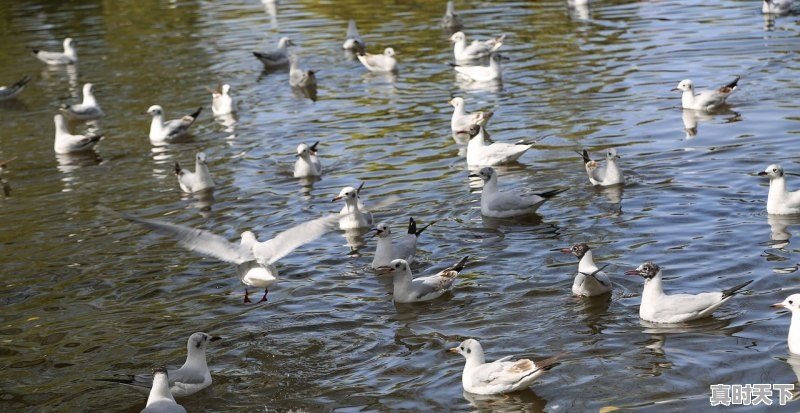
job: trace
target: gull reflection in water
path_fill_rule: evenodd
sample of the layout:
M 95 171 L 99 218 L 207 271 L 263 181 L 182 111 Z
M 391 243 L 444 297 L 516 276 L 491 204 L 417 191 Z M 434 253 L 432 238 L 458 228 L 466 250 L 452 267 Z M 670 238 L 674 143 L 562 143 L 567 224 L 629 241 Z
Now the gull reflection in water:
M 198 191 L 190 194 L 182 193 L 182 199 L 192 199 L 192 207 L 197 209 L 201 216 L 208 219 L 211 215 L 212 207 L 215 201 L 213 188 Z
M 102 158 L 93 150 L 88 150 L 88 151 L 66 154 L 56 154 L 56 158 L 58 163 L 58 169 L 63 175 L 61 179 L 65 186 L 62 192 L 67 192 L 71 191 L 71 187 L 75 180 L 74 172 L 84 167 L 97 165 L 102 162 Z
M 291 88 L 294 96 L 298 98 L 307 98 L 315 102 L 316 102 L 318 98 L 317 89 L 317 85 L 313 85 L 305 87 L 300 87 L 292 86 Z
M 83 89 L 79 87 L 78 80 L 78 71 L 77 64 L 72 65 L 47 65 L 42 69 L 41 74 L 42 78 L 50 80 L 54 76 L 58 76 L 62 74 L 62 69 L 66 75 L 72 100 L 82 100 L 81 93 Z
M 791 234 L 788 229 L 788 226 L 793 225 L 800 225 L 800 216 L 782 215 L 775 215 L 769 214 L 767 217 L 768 224 L 770 225 L 770 237 L 771 241 L 770 244 L 772 248 L 779 249 L 785 248 L 790 242 Z
M 725 119 L 725 123 L 735 122 L 741 120 L 741 115 L 737 112 L 733 111 L 726 107 L 722 107 L 711 113 L 705 111 L 689 109 L 682 109 L 682 117 L 686 139 L 690 139 L 696 136 L 698 132 L 698 124 L 700 121 L 705 122 L 713 120 L 715 115 L 732 115 Z
M 502 91 L 503 84 L 501 79 L 493 80 L 495 81 L 481 82 L 475 81 L 470 78 L 459 73 L 456 73 L 456 86 L 464 92 L 479 91 L 499 92 Z
M 481 412 L 544 412 L 547 404 L 547 401 L 535 393 L 532 389 L 528 389 L 520 391 L 498 395 L 480 395 L 471 393 L 464 391 L 463 396 L 476 411 Z
M 578 20 L 588 20 L 591 18 L 591 14 L 588 0 L 568 0 L 567 3 L 569 13 L 571 18 Z
M 261 0 L 263 5 L 264 5 L 265 11 L 269 17 L 271 25 L 273 29 L 277 29 L 278 27 L 277 12 L 277 8 L 278 0 Z
M 223 126 L 223 131 L 230 134 L 230 135 L 225 138 L 229 140 L 233 140 L 236 138 L 235 127 L 238 122 L 236 118 L 233 114 L 229 113 L 227 114 L 219 115 L 215 116 L 215 121 L 219 124 Z
M 349 255 L 358 255 L 360 250 L 366 245 L 364 238 L 364 235 L 369 232 L 369 228 L 357 228 L 355 229 L 348 229 L 343 231 L 343 234 L 350 249 Z

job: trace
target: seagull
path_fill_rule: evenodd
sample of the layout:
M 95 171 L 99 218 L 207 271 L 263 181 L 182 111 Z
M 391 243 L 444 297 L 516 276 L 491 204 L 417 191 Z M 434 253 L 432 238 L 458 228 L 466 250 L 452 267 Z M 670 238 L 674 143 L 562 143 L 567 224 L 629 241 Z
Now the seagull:
M 691 80 L 687 79 L 681 81 L 676 88 L 673 88 L 672 91 L 682 91 L 682 107 L 686 109 L 703 110 L 711 110 L 725 103 L 726 98 L 737 88 L 739 76 L 731 82 L 715 90 L 710 91 L 706 90 L 701 91 L 695 94 L 693 83 Z
M 763 0 L 762 9 L 762 13 L 767 14 L 784 14 L 789 12 L 792 6 L 793 0 Z
M 346 35 L 347 37 L 342 47 L 343 49 L 353 51 L 360 52 L 364 51 L 366 45 L 359 34 L 354 20 L 350 19 L 348 22 L 347 34 Z
M 152 118 L 149 136 L 152 145 L 161 145 L 175 141 L 188 135 L 188 131 L 202 110 L 201 106 L 194 112 L 179 119 L 164 121 L 163 116 L 164 112 L 162 107 L 158 105 L 152 105 L 144 114 L 150 114 Z
M 21 93 L 25 86 L 29 83 L 32 78 L 27 75 L 21 79 L 13 84 L 9 86 L 0 86 L 0 101 L 7 100 L 14 98 Z
M 373 221 L 372 214 L 366 210 L 359 196 L 360 190 L 364 187 L 364 182 L 356 189 L 349 186 L 345 187 L 340 191 L 339 195 L 333 198 L 331 202 L 335 202 L 344 199 L 345 205 L 340 212 L 340 229 L 343 230 L 365 228 L 369 228 Z
M 461 354 L 467 360 L 462 375 L 462 384 L 465 392 L 483 395 L 490 395 L 507 393 L 526 389 L 546 371 L 556 366 L 559 356 L 552 357 L 534 362 L 528 359 L 511 360 L 512 356 L 505 357 L 490 363 L 486 363 L 482 346 L 477 340 L 467 339 L 457 347 L 449 349 L 450 352 Z
M 186 413 L 186 410 L 176 402 L 170 391 L 169 384 L 169 377 L 167 369 L 163 367 L 153 369 L 153 376 L 152 387 L 150 390 L 145 409 L 141 410 L 140 413 Z
M 201 332 L 191 334 L 187 342 L 187 357 L 185 363 L 178 369 L 166 371 L 169 377 L 169 393 L 175 397 L 183 397 L 191 395 L 210 386 L 212 382 L 212 378 L 206 362 L 206 349 L 209 342 L 220 340 L 222 338 Z M 123 379 L 100 379 L 104 381 L 108 381 L 122 384 L 141 393 L 148 394 L 154 386 L 154 376 L 146 374 L 133 375 Z
M 492 167 L 486 167 L 481 169 L 477 175 L 471 173 L 470 177 L 480 177 L 484 182 L 481 197 L 481 212 L 484 216 L 496 218 L 503 218 L 531 214 L 535 213 L 540 206 L 547 200 L 560 193 L 566 191 L 566 188 L 560 189 L 556 189 L 541 193 L 524 193 L 520 191 L 499 191 L 497 187 L 497 173 Z
M 456 61 L 465 61 L 477 59 L 485 57 L 496 51 L 502 46 L 505 34 L 495 38 L 483 41 L 475 40 L 469 45 L 467 45 L 466 35 L 460 31 L 455 33 L 450 37 L 450 41 L 454 43 L 454 54 Z
M 446 12 L 442 18 L 441 23 L 442 27 L 447 29 L 456 30 L 464 26 L 459 16 L 455 12 L 453 1 L 447 1 Z
M 288 47 L 296 45 L 287 37 L 283 37 L 279 40 L 277 49 L 265 53 L 257 52 L 253 52 L 253 55 L 260 60 L 266 69 L 283 66 L 289 64 L 289 60 Z
M 492 111 L 480 111 L 469 113 L 466 112 L 464 99 L 460 97 L 454 97 L 447 102 L 455 108 L 451 119 L 451 130 L 456 133 L 468 132 L 471 126 L 475 124 L 482 126 L 485 126 L 489 119 L 493 116 L 494 112 Z
M 292 55 L 289 57 L 290 65 L 289 79 L 291 87 L 306 88 L 313 88 L 317 86 L 316 76 L 314 70 L 306 70 L 300 67 L 298 63 L 299 59 L 297 55 Z
M 54 116 L 55 130 L 55 140 L 54 149 L 57 154 L 65 154 L 85 151 L 90 150 L 96 145 L 103 136 L 101 135 L 95 136 L 75 135 L 71 134 L 68 130 L 63 116 L 59 114 Z
M 639 314 L 641 319 L 655 323 L 679 323 L 699 319 L 709 316 L 719 307 L 754 280 L 751 280 L 719 292 L 710 292 L 698 294 L 680 294 L 668 295 L 664 293 L 662 286 L 662 271 L 659 266 L 651 262 L 646 262 L 635 269 L 624 272 L 628 275 L 641 275 L 645 280 L 644 290 L 642 296 Z
M 451 64 L 458 73 L 461 74 L 475 82 L 489 82 L 501 79 L 501 68 L 499 62 L 501 58 L 499 54 L 493 53 L 490 56 L 489 66 L 482 66 L 478 65 L 474 66 L 468 65 Z
M 235 111 L 233 98 L 230 95 L 230 84 L 223 84 L 214 89 L 208 88 L 207 89 L 212 95 L 212 111 L 215 116 L 227 115 L 231 114 Z
M 412 279 L 413 276 L 409 265 L 407 261 L 403 259 L 395 259 L 387 266 L 382 266 L 377 269 L 381 275 L 393 275 L 393 301 L 397 303 L 408 303 L 428 301 L 441 297 L 447 292 L 452 290 L 455 281 L 459 273 L 463 268 L 469 256 L 465 256 L 458 263 L 451 267 L 445 269 L 434 275 L 426 276 Z
M 796 316 L 800 311 L 800 294 L 793 294 L 786 298 L 783 302 L 774 304 L 771 306 L 777 308 L 783 308 L 789 310 L 792 315 L 788 338 L 788 344 L 790 352 L 794 354 L 800 355 L 800 316 Z
M 574 295 L 588 297 L 602 295 L 610 292 L 612 288 L 612 283 L 608 276 L 602 270 L 608 265 L 598 268 L 593 259 L 593 254 L 589 246 L 584 243 L 578 243 L 569 248 L 558 249 L 563 253 L 570 253 L 574 255 L 579 259 L 578 272 L 574 280 L 572 291 Z
M 79 120 L 90 120 L 100 118 L 103 114 L 103 113 L 95 98 L 93 93 L 94 89 L 93 84 L 87 82 L 83 87 L 83 98 L 82 103 L 73 105 L 62 105 L 61 110 L 68 118 Z
M 488 145 L 485 139 L 485 132 L 484 128 L 478 125 L 473 125 L 469 130 L 470 139 L 467 146 L 466 157 L 468 165 L 479 166 L 492 166 L 511 163 L 516 161 L 527 151 L 534 145 L 532 143 L 521 141 L 514 144 L 501 142 L 494 142 Z
M 393 48 L 387 47 L 382 55 L 375 55 L 364 52 L 358 53 L 358 58 L 364 67 L 373 72 L 396 72 L 396 65 L 395 52 Z
M 595 186 L 608 186 L 620 184 L 624 184 L 625 180 L 621 169 L 618 164 L 619 156 L 614 148 L 609 148 L 606 153 L 606 166 L 600 166 L 598 162 L 591 159 L 585 149 L 581 153 L 590 182 Z
M 418 239 L 422 232 L 436 221 L 432 222 L 417 230 L 416 223 L 413 218 L 409 218 L 408 233 L 395 243 L 392 242 L 390 227 L 386 223 L 380 222 L 372 231 L 376 231 L 374 237 L 378 237 L 374 258 L 371 265 L 373 269 L 383 266 L 388 266 L 393 259 L 404 259 L 409 263 L 413 262 L 416 251 L 416 244 Z
M 57 65 L 76 64 L 78 59 L 74 45 L 76 45 L 72 38 L 65 38 L 63 41 L 64 52 L 48 52 L 35 49 L 31 49 L 32 54 L 41 61 L 49 65 Z
M 304 143 L 299 144 L 297 148 L 296 160 L 294 168 L 294 178 L 303 178 L 320 176 L 322 173 L 322 168 L 321 163 L 318 157 L 317 148 L 319 141 L 316 141 L 313 145 L 309 146 Z
M 773 164 L 768 166 L 766 170 L 758 173 L 759 176 L 767 176 L 770 180 L 770 184 L 767 202 L 767 213 L 777 215 L 787 215 L 800 214 L 800 191 L 791 192 L 787 190 L 784 171 L 781 165 Z
M 231 243 L 224 238 L 207 231 L 157 220 L 139 218 L 128 214 L 122 214 L 122 218 L 143 226 L 159 234 L 175 238 L 179 245 L 187 249 L 237 265 L 237 272 L 243 284 L 249 287 L 265 288 L 264 296 L 258 303 L 266 301 L 269 287 L 278 280 L 278 271 L 275 265 L 277 261 L 301 246 L 315 240 L 335 228 L 334 223 L 340 218 L 335 213 L 301 223 L 278 234 L 274 238 L 260 243 L 253 232 L 247 230 L 241 234 L 241 244 Z M 250 303 L 249 295 L 246 287 L 244 302 Z
M 175 172 L 181 189 L 185 192 L 190 193 L 199 192 L 204 190 L 213 189 L 215 185 L 208 168 L 206 161 L 206 155 L 202 152 L 198 152 L 196 155 L 195 171 L 193 172 L 181 168 L 180 164 L 176 160 L 175 167 Z

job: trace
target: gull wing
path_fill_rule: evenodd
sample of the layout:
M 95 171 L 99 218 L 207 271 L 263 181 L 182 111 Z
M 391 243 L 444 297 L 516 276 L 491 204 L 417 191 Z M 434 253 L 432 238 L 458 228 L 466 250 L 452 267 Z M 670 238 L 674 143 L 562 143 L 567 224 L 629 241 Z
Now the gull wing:
M 338 214 L 328 214 L 328 215 L 294 226 L 280 233 L 275 237 L 265 242 L 257 244 L 253 248 L 253 253 L 259 261 L 273 264 L 299 247 L 315 240 L 326 233 L 337 228 L 334 224 L 338 223 L 340 218 Z

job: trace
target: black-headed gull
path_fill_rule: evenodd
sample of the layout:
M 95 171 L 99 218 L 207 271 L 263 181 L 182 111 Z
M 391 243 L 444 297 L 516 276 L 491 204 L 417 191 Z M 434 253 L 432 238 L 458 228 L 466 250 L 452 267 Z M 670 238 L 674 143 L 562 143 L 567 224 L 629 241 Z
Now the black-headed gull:
M 793 0 L 763 0 L 762 7 L 762 13 L 767 14 L 776 14 L 776 15 L 788 13 L 792 8 Z
M 703 110 L 711 110 L 725 103 L 727 98 L 737 87 L 739 77 L 729 83 L 714 90 L 703 90 L 695 93 L 693 82 L 688 79 L 682 80 L 677 87 L 672 89 L 674 91 L 682 91 L 682 107 L 686 109 Z
M 304 143 L 299 144 L 296 149 L 297 153 L 296 155 L 297 159 L 294 166 L 294 178 L 304 178 L 320 176 L 322 173 L 322 167 L 318 156 L 317 147 L 320 142 L 318 141 L 309 146 Z
M 474 40 L 471 44 L 467 45 L 466 35 L 461 31 L 455 33 L 450 37 L 450 41 L 454 44 L 454 56 L 456 61 L 467 61 L 475 59 L 479 59 L 487 56 L 499 49 L 502 46 L 505 35 L 502 35 L 492 39 L 482 41 Z
M 391 228 L 386 223 L 380 222 L 372 230 L 376 233 L 372 236 L 377 238 L 377 242 L 375 254 L 371 265 L 373 269 L 390 264 L 393 259 L 404 259 L 409 263 L 413 263 L 416 252 L 416 244 L 419 237 L 427 228 L 436 221 L 429 223 L 420 229 L 418 229 L 415 221 L 412 216 L 409 220 L 407 233 L 401 238 L 395 242 L 392 241 L 392 236 Z
M 215 188 L 215 184 L 212 178 L 206 162 L 206 155 L 202 152 L 198 152 L 196 156 L 195 171 L 193 172 L 182 168 L 176 160 L 175 165 L 175 171 L 180 187 L 185 192 L 191 193 Z
M 143 226 L 154 232 L 174 238 L 178 244 L 184 248 L 237 265 L 237 274 L 247 287 L 265 288 L 264 296 L 259 302 L 266 301 L 269 287 L 278 280 L 278 271 L 275 265 L 277 261 L 301 246 L 314 241 L 326 233 L 335 229 L 335 224 L 339 218 L 335 213 L 303 222 L 280 233 L 273 238 L 264 242 L 259 242 L 251 231 L 246 231 L 241 234 L 240 244 L 233 243 L 218 235 L 202 230 L 157 220 L 139 218 L 126 214 L 122 214 L 123 218 Z M 246 287 L 244 302 L 249 303 L 249 292 Z
M 485 167 L 480 170 L 478 174 L 471 174 L 470 177 L 478 177 L 482 179 L 484 183 L 481 195 L 481 212 L 483 216 L 498 218 L 506 218 L 516 216 L 527 215 L 535 213 L 544 202 L 556 195 L 567 190 L 566 188 L 552 190 L 540 193 L 528 193 L 517 190 L 500 191 L 498 188 L 496 171 L 490 167 Z
M 461 354 L 466 360 L 462 375 L 462 385 L 466 392 L 482 395 L 490 395 L 507 393 L 526 389 L 546 371 L 557 365 L 559 356 L 556 356 L 534 362 L 528 359 L 511 360 L 512 356 L 507 356 L 493 362 L 486 363 L 483 348 L 477 340 L 467 339 L 457 347 L 449 349 L 450 352 Z
M 347 38 L 343 44 L 342 48 L 346 50 L 357 52 L 364 52 L 366 44 L 365 43 L 359 34 L 357 29 L 355 20 L 351 19 L 348 22 L 347 35 L 346 33 Z
M 235 110 L 234 100 L 230 94 L 230 84 L 223 84 L 215 88 L 206 88 L 212 95 L 212 111 L 215 116 L 227 115 L 232 114 Z
M 212 336 L 202 332 L 196 332 L 191 335 L 187 342 L 187 356 L 185 362 L 180 368 L 167 371 L 169 378 L 169 391 L 173 397 L 183 397 L 191 395 L 212 385 L 212 378 L 206 360 L 206 350 L 210 342 L 220 340 L 220 337 Z M 122 379 L 101 379 L 103 380 L 122 384 L 141 393 L 147 394 L 154 385 L 154 376 L 147 374 L 140 374 Z
M 455 108 L 451 119 L 451 130 L 456 133 L 468 133 L 473 125 L 485 126 L 489 119 L 493 116 L 494 112 L 492 111 L 478 111 L 470 113 L 466 113 L 465 103 L 464 99 L 460 97 L 454 97 L 447 102 Z
M 638 275 L 644 278 L 645 282 L 641 300 L 639 315 L 642 320 L 657 323 L 679 323 L 698 319 L 710 316 L 714 311 L 752 282 L 751 280 L 722 291 L 696 294 L 678 294 L 668 295 L 663 291 L 662 280 L 662 271 L 659 266 L 651 262 L 645 262 L 636 269 L 627 271 L 625 275 Z
M 784 170 L 780 165 L 773 164 L 768 166 L 766 170 L 758 173 L 759 176 L 764 176 L 769 177 L 770 181 L 767 203 L 767 213 L 777 215 L 789 215 L 800 214 L 800 191 L 789 192 L 787 188 Z
M 489 66 L 450 64 L 458 73 L 475 82 L 491 82 L 501 79 L 501 69 L 500 62 L 501 56 L 496 53 L 492 53 L 490 56 Z
M 463 25 L 460 17 L 455 11 L 454 5 L 453 1 L 447 1 L 446 12 L 442 18 L 441 22 L 441 26 L 446 29 L 453 30 L 457 30 L 464 26 Z
M 396 54 L 393 48 L 387 47 L 381 55 L 377 55 L 361 52 L 357 55 L 359 60 L 365 68 L 372 72 L 396 72 L 397 68 L 397 62 L 394 56 Z
M 599 162 L 591 159 L 585 148 L 581 154 L 583 159 L 585 168 L 591 183 L 596 186 L 608 186 L 621 184 L 625 183 L 624 175 L 618 163 L 619 156 L 615 148 L 610 148 L 606 150 L 606 164 L 601 166 Z
M 161 145 L 172 142 L 187 136 L 191 127 L 202 110 L 201 106 L 194 112 L 179 119 L 164 121 L 164 111 L 162 107 L 158 105 L 153 105 L 144 113 L 151 115 L 152 119 L 150 128 L 149 137 L 152 145 Z
M 63 52 L 49 52 L 36 49 L 31 49 L 32 54 L 41 61 L 49 65 L 58 65 L 75 64 L 78 60 L 75 47 L 75 41 L 71 38 L 65 38 L 63 41 Z
M 315 88 L 317 84 L 315 73 L 313 70 L 307 70 L 299 66 L 299 58 L 296 54 L 289 57 L 290 64 L 289 81 L 291 87 L 306 88 Z
M 169 389 L 169 377 L 167 369 L 163 367 L 153 369 L 153 380 L 145 408 L 139 413 L 186 413 L 186 410 L 176 402 Z
M 800 355 L 800 294 L 792 294 L 783 301 L 772 305 L 772 307 L 779 308 L 783 308 L 790 311 L 791 315 L 790 327 L 787 340 L 789 349 L 791 353 Z
M 397 303 L 407 303 L 420 302 L 432 300 L 440 297 L 452 289 L 459 273 L 463 268 L 469 256 L 466 256 L 453 266 L 445 269 L 433 275 L 414 278 L 409 265 L 407 261 L 403 259 L 396 259 L 390 262 L 389 266 L 382 266 L 377 269 L 380 274 L 389 275 L 393 276 L 393 301 Z
M 74 135 L 69 132 L 63 116 L 59 114 L 54 116 L 55 132 L 55 136 L 54 149 L 57 154 L 64 154 L 87 151 L 93 148 L 100 140 L 103 136 L 102 135 L 94 136 Z
M 289 64 L 289 58 L 288 47 L 296 45 L 287 37 L 283 37 L 279 40 L 277 48 L 268 52 L 253 52 L 253 54 L 263 64 L 265 69 L 280 67 Z
M 527 151 L 533 147 L 533 143 L 522 141 L 513 144 L 509 143 L 499 142 L 486 143 L 485 129 L 479 125 L 472 125 L 468 131 L 470 138 L 467 147 L 466 156 L 467 164 L 473 166 L 493 166 L 511 163 L 516 161 Z
M 69 118 L 77 120 L 90 120 L 100 118 L 103 114 L 103 113 L 94 95 L 94 88 L 92 83 L 86 83 L 83 87 L 83 96 L 82 103 L 73 105 L 66 104 L 61 107 L 61 111 Z
M 12 99 L 21 93 L 25 86 L 29 83 L 32 78 L 27 75 L 21 79 L 13 84 L 9 86 L 0 86 L 0 101 Z
M 578 272 L 573 282 L 572 291 L 575 295 L 588 297 L 601 295 L 609 293 L 612 289 L 612 283 L 608 276 L 602 271 L 607 265 L 599 267 L 594 263 L 592 249 L 585 243 L 573 244 L 570 248 L 559 249 L 563 253 L 571 253 L 579 259 Z

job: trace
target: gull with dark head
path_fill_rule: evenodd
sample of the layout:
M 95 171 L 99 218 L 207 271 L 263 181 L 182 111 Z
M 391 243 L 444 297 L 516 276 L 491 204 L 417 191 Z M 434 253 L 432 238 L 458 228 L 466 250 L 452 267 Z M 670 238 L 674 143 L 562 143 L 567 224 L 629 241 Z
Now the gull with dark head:
M 59 114 L 54 116 L 55 132 L 55 138 L 54 149 L 57 154 L 64 154 L 80 152 L 91 150 L 102 138 L 102 135 L 92 136 L 78 135 L 74 135 L 69 132 L 63 116 Z
M 395 52 L 393 48 L 387 47 L 382 55 L 376 55 L 362 52 L 357 55 L 359 60 L 365 68 L 372 72 L 397 72 L 397 62 L 395 58 Z
M 282 37 L 279 41 L 276 49 L 266 52 L 252 52 L 255 57 L 263 64 L 265 69 L 269 69 L 284 66 L 289 64 L 289 58 L 288 47 L 296 45 L 287 37 Z
M 783 168 L 779 165 L 773 164 L 768 166 L 765 170 L 758 173 L 759 176 L 768 177 L 770 180 L 767 202 L 767 213 L 777 215 L 791 215 L 800 214 L 800 191 L 796 191 L 790 192 L 787 188 L 785 174 Z
M 66 104 L 61 107 L 61 111 L 69 118 L 77 120 L 90 120 L 100 118 L 103 114 L 103 113 L 93 93 L 94 89 L 93 84 L 87 82 L 83 87 L 83 98 L 82 103 L 73 105 Z
M 497 142 L 487 143 L 484 128 L 477 124 L 471 126 L 468 130 L 470 137 L 467 147 L 466 156 L 467 164 L 471 166 L 493 166 L 511 163 L 516 161 L 527 151 L 534 146 L 533 142 L 520 141 L 514 144 L 501 142 Z
M 483 58 L 498 50 L 502 45 L 506 35 L 502 35 L 492 39 L 480 41 L 475 39 L 471 44 L 467 45 L 466 35 L 460 31 L 455 33 L 450 37 L 450 41 L 454 44 L 454 56 L 456 61 L 466 61 Z
M 23 78 L 9 86 L 0 86 L 0 101 L 12 99 L 19 95 L 32 78 L 26 74 Z
M 644 289 L 642 295 L 639 314 L 641 319 L 653 323 L 680 323 L 711 316 L 712 313 L 754 280 L 750 280 L 722 291 L 696 294 L 676 294 L 668 295 L 663 291 L 662 280 L 662 271 L 660 267 L 652 262 L 646 262 L 633 270 L 626 271 L 625 275 L 638 275 L 644 278 Z
M 322 167 L 318 156 L 317 147 L 320 142 L 318 141 L 310 146 L 302 143 L 297 146 L 297 159 L 294 166 L 294 178 L 304 178 L 320 176 L 322 173 Z
M 597 267 L 593 260 L 593 253 L 589 246 L 585 243 L 573 244 L 570 248 L 559 249 L 560 252 L 572 254 L 579 259 L 578 272 L 573 282 L 572 291 L 574 295 L 588 297 L 602 295 L 611 292 L 612 288 L 612 284 L 609 278 L 603 271 L 607 264 L 602 267 Z
M 692 80 L 686 79 L 681 81 L 676 88 L 673 88 L 672 91 L 682 91 L 682 107 L 686 109 L 703 110 L 710 111 L 724 104 L 727 98 L 737 87 L 738 82 L 740 78 L 738 77 L 731 82 L 714 90 L 702 90 L 696 93 L 694 87 Z
M 500 191 L 498 188 L 496 171 L 490 167 L 486 167 L 480 170 L 478 174 L 471 174 L 470 177 L 478 177 L 482 179 L 484 183 L 481 195 L 481 212 L 484 216 L 496 218 L 505 218 L 517 216 L 527 215 L 535 213 L 544 202 L 558 194 L 565 191 L 567 189 L 557 189 L 539 193 L 530 193 L 514 190 Z
M 144 113 L 152 116 L 149 137 L 151 144 L 158 146 L 173 142 L 187 136 L 191 127 L 202 110 L 201 106 L 194 112 L 179 119 L 164 121 L 164 111 L 162 107 L 158 105 L 153 105 Z
M 175 167 L 175 171 L 180 187 L 185 192 L 192 193 L 215 188 L 215 184 L 212 178 L 206 162 L 206 154 L 199 151 L 196 155 L 195 171 L 193 172 L 181 168 L 180 164 L 176 160 Z
M 581 152 L 587 174 L 592 185 L 599 186 L 608 186 L 622 184 L 626 183 L 623 174 L 618 162 L 619 156 L 615 148 L 610 148 L 606 150 L 606 164 L 602 165 L 597 161 L 592 160 L 585 149 Z
M 38 49 L 31 49 L 32 54 L 41 61 L 49 65 L 59 65 L 76 64 L 78 60 L 75 45 L 76 42 L 71 38 L 65 38 L 63 41 L 63 52 L 52 52 L 42 51 Z
M 409 263 L 413 263 L 416 252 L 416 244 L 419 237 L 427 228 L 435 222 L 431 222 L 418 230 L 414 218 L 409 218 L 408 230 L 406 234 L 396 242 L 392 242 L 392 236 L 391 228 L 387 224 L 382 222 L 378 224 L 370 231 L 375 231 L 373 237 L 378 239 L 375 254 L 371 265 L 373 269 L 383 266 L 387 266 L 395 259 L 403 259 Z
M 382 266 L 377 268 L 380 275 L 393 275 L 393 301 L 397 303 L 410 303 L 427 301 L 439 298 L 447 292 L 451 291 L 459 273 L 463 268 L 469 256 L 466 256 L 453 266 L 445 269 L 433 275 L 414 278 L 408 262 L 403 259 L 396 259 L 390 262 L 389 266 Z

